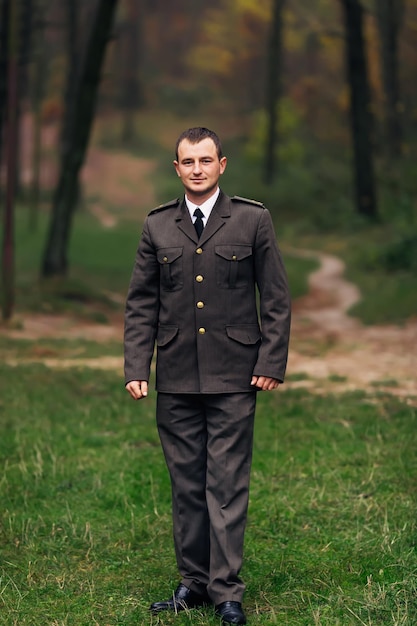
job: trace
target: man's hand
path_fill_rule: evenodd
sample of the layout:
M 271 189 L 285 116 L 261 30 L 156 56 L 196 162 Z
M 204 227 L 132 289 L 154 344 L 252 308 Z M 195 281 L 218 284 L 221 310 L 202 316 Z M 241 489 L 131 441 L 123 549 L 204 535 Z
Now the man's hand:
M 126 384 L 126 389 L 131 396 L 135 400 L 140 400 L 148 395 L 148 381 L 137 381 L 133 380 Z
M 268 391 L 276 389 L 282 383 L 278 380 L 270 377 L 260 376 L 252 376 L 251 385 L 255 386 L 259 389 L 264 391 Z

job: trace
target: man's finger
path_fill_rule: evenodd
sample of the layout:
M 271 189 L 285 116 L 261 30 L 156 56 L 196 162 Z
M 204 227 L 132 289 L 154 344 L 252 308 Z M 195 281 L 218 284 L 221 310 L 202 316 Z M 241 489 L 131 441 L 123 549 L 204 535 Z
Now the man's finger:
M 148 385 L 147 381 L 130 381 L 126 386 L 127 390 L 133 399 L 138 400 L 142 398 L 147 396 L 148 392 Z
M 268 377 L 262 376 L 257 377 L 253 375 L 252 379 L 251 384 L 254 385 L 261 390 L 266 391 L 274 390 L 279 386 L 280 382 L 276 379 Z

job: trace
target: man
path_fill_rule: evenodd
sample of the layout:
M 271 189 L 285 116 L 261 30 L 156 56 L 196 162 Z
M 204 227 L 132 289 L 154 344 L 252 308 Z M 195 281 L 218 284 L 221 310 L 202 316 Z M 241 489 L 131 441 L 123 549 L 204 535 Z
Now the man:
M 126 387 L 132 398 L 139 400 L 147 396 L 151 361 L 156 341 L 157 427 L 171 479 L 174 541 L 178 567 L 182 580 L 169 600 L 152 603 L 151 611 L 176 611 L 212 604 L 225 624 L 246 624 L 242 601 L 245 586 L 240 577 L 248 500 L 256 392 L 276 389 L 284 379 L 289 341 L 290 306 L 286 275 L 278 249 L 269 212 L 260 203 L 237 197 L 230 198 L 218 188 L 219 179 L 227 167 L 220 141 L 214 132 L 200 127 L 187 130 L 178 138 L 174 166 L 185 190 L 185 199 L 170 202 L 150 212 L 145 222 L 128 293 L 125 320 L 125 365 Z M 259 293 L 259 312 L 256 303 L 256 287 Z

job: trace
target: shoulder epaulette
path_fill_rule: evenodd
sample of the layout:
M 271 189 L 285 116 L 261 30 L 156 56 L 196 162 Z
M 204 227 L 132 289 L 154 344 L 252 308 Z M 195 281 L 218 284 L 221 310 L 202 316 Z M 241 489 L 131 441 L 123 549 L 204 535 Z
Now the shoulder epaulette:
M 265 208 L 263 203 L 255 200 L 249 199 L 242 197 L 238 196 L 234 196 L 230 198 L 233 201 L 237 201 L 246 203 L 251 204 L 257 206 L 261 208 Z
M 151 215 L 159 212 L 164 210 L 178 205 L 180 201 L 178 197 L 175 199 L 170 201 L 166 203 L 162 204 L 150 211 L 149 215 Z

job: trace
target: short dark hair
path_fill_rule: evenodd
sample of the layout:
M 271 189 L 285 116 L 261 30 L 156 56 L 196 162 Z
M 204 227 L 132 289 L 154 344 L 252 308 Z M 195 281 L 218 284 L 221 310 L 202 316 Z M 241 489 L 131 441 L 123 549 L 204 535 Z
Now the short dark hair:
M 194 127 L 186 130 L 181 133 L 177 140 L 175 150 L 176 160 L 178 160 L 178 149 L 181 142 L 186 139 L 193 144 L 198 143 L 203 140 L 207 138 L 211 139 L 214 143 L 218 154 L 219 160 L 222 158 L 223 154 L 221 142 L 218 136 L 215 132 L 208 129 L 204 127 Z

